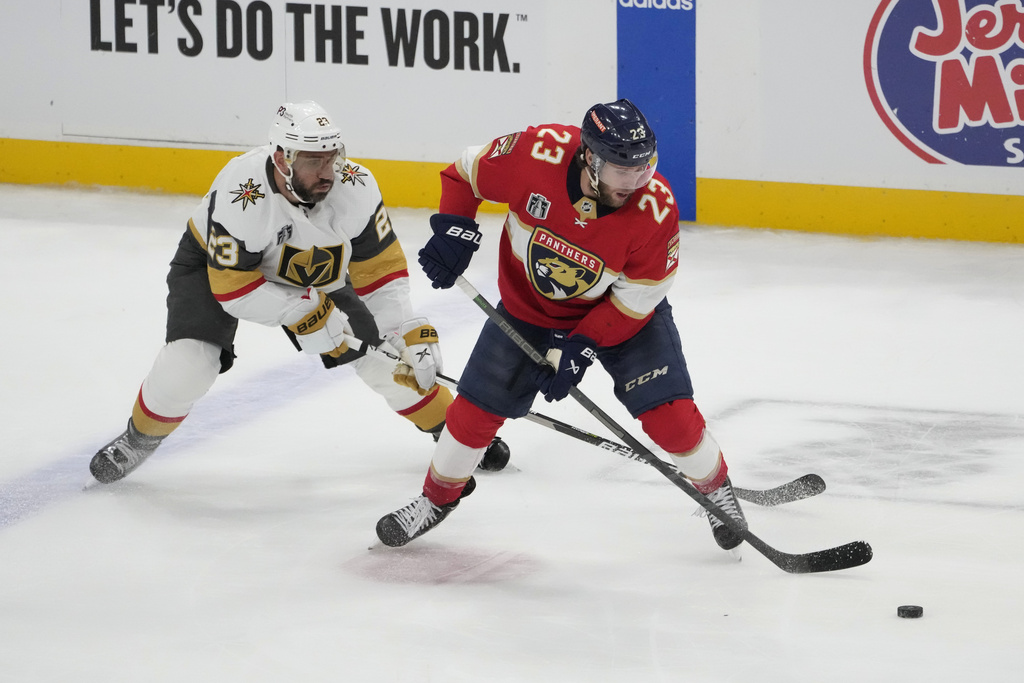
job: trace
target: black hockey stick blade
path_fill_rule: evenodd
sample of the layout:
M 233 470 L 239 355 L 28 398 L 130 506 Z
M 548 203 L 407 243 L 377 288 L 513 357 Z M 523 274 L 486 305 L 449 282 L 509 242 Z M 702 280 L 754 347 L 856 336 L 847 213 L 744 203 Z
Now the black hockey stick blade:
M 759 490 L 747 489 L 733 486 L 734 493 L 743 500 L 759 505 L 769 507 L 792 502 L 812 497 L 824 492 L 826 485 L 823 479 L 819 475 L 811 473 L 770 489 Z
M 869 544 L 863 541 L 856 541 L 832 548 L 800 554 L 785 553 L 767 544 L 747 528 L 739 526 L 734 520 L 703 495 L 699 493 L 691 483 L 668 464 L 649 453 L 639 451 L 640 456 L 661 471 L 663 475 L 711 514 L 715 516 L 778 567 L 786 572 L 798 574 L 836 571 L 855 567 L 868 563 L 872 558 L 873 552 Z M 596 412 L 601 410 L 595 407 Z
M 767 546 L 759 549 L 768 559 L 786 572 L 799 574 L 828 572 L 842 570 L 864 565 L 872 559 L 873 553 L 871 546 L 865 541 L 855 541 L 838 547 L 801 554 L 788 554 Z M 749 539 L 745 539 L 757 548 L 755 543 Z

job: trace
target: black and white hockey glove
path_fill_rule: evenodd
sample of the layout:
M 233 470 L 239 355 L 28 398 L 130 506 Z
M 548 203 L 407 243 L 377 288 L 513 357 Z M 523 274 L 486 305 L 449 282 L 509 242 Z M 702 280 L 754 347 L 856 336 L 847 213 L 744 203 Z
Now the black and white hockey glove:
M 303 351 L 310 354 L 325 354 L 335 358 L 350 350 L 344 336 L 353 334 L 346 314 L 335 306 L 334 302 L 326 295 L 310 287 L 302 298 L 309 301 L 308 308 L 310 309 L 298 322 L 285 326 L 295 335 L 295 339 Z
M 396 349 L 405 363 L 399 363 L 394 372 L 395 383 L 414 389 L 421 395 L 426 395 L 436 382 L 437 373 L 443 372 L 443 367 L 437 332 L 427 319 L 421 317 L 406 321 L 395 331 L 385 336 L 385 340 Z

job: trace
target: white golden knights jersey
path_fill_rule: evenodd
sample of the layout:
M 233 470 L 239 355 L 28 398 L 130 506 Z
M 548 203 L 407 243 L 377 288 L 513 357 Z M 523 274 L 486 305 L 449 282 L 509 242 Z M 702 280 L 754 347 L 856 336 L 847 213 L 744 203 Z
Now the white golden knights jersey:
M 193 238 L 206 250 L 211 293 L 232 316 L 270 326 L 294 324 L 302 315 L 294 311 L 309 286 L 328 293 L 346 285 L 346 276 L 375 319 L 382 333 L 392 330 L 412 316 L 406 258 L 393 231 L 378 185 L 368 169 L 346 160 L 335 166 L 335 184 L 325 199 L 313 205 L 293 205 L 275 189 L 270 145 L 253 150 L 228 162 L 188 222 Z
M 556 124 L 535 127 L 499 138 L 482 147 L 471 147 L 442 173 L 440 212 L 474 217 L 482 199 L 510 206 L 499 248 L 499 286 L 502 302 L 513 316 L 535 325 L 587 335 L 601 346 L 613 346 L 633 336 L 648 321 L 654 309 L 670 290 L 677 267 L 679 243 L 678 209 L 666 178 L 656 173 L 648 185 L 636 191 L 624 206 L 612 210 L 583 195 L 580 180 L 581 169 L 572 160 L 580 144 L 579 127 Z

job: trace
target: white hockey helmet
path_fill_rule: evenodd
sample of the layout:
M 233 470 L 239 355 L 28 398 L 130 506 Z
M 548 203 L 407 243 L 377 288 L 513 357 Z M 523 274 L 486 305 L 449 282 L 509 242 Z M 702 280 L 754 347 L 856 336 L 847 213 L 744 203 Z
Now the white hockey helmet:
M 299 151 L 316 152 L 338 150 L 340 158 L 344 159 L 346 155 L 339 128 L 334 124 L 331 116 L 316 102 L 309 100 L 296 103 L 284 103 L 277 110 L 269 131 L 269 142 L 273 145 L 281 147 L 284 152 L 285 161 L 290 165 Z

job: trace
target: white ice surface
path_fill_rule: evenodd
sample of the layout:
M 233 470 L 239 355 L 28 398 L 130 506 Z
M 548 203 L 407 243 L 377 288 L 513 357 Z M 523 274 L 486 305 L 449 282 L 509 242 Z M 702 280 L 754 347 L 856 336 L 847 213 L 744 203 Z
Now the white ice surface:
M 832 237 L 779 232 L 684 227 L 679 278 L 671 296 L 700 406 L 724 450 L 737 486 L 767 487 L 812 471 L 824 476 L 829 489 L 817 498 L 775 508 L 745 507 L 752 531 L 779 550 L 805 552 L 863 539 L 873 544 L 875 558 L 863 567 L 825 575 L 786 575 L 749 547 L 738 564 L 714 545 L 705 520 L 690 516 L 696 506 L 655 470 L 525 421 L 509 423 L 502 433 L 514 451 L 506 472 L 480 475 L 478 489 L 441 527 L 403 549 L 371 549 L 376 519 L 417 495 L 431 454 L 432 442 L 388 410 L 347 368 L 329 372 L 294 350 L 280 331 L 242 323 L 237 340 L 239 360 L 156 455 L 125 482 L 83 492 L 89 457 L 123 428 L 136 393 L 163 339 L 166 268 L 196 198 L 0 185 L 3 453 L 0 463 L 0 680 L 13 682 L 318 681 L 839 682 L 1021 680 L 1024 652 L 1024 248 L 1019 246 Z M 447 374 L 458 376 L 485 316 L 459 290 L 432 291 L 413 261 L 427 233 L 427 211 L 392 209 L 393 222 L 411 258 L 415 302 L 442 333 Z M 485 215 L 486 241 L 466 276 L 493 301 L 498 216 Z M 646 444 L 648 439 L 613 398 L 605 375 L 595 367 L 580 388 Z M 611 434 L 571 400 L 552 405 L 539 400 L 534 409 L 604 436 Z M 922 620 L 897 619 L 900 604 L 923 605 Z

